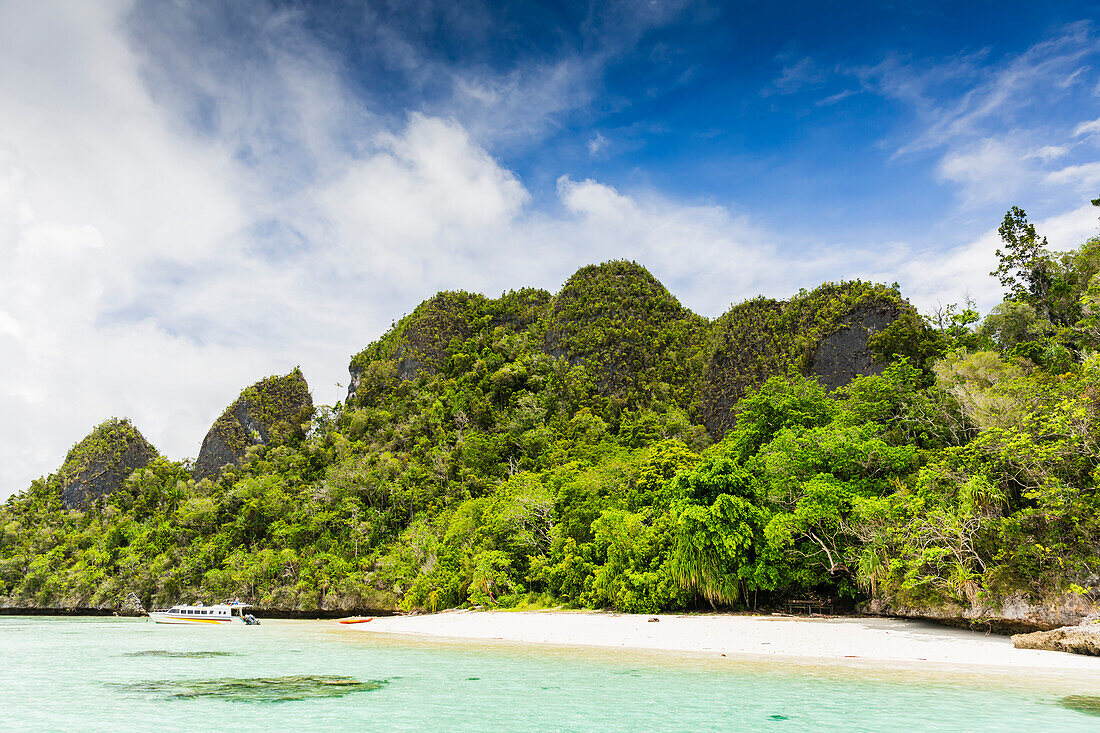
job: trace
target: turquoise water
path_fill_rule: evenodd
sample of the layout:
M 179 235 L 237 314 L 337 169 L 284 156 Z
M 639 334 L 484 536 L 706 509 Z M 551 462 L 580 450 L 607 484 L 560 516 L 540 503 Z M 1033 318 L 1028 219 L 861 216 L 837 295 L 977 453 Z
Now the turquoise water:
M 266 621 L 259 627 L 210 627 L 159 626 L 140 619 L 33 617 L 0 617 L 0 727 L 6 730 L 213 729 L 230 731 L 275 730 L 432 731 L 849 731 L 1100 731 L 1100 715 L 1067 708 L 1100 702 L 1079 696 L 1100 695 L 1100 680 L 1077 674 L 1019 673 L 1004 676 L 963 670 L 782 662 L 683 655 L 430 641 L 376 636 L 330 622 Z

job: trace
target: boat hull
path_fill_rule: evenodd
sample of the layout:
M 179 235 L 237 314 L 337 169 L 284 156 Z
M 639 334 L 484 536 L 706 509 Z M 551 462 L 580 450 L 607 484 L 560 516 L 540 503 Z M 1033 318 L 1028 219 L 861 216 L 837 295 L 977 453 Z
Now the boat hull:
M 164 612 L 151 611 L 147 614 L 153 622 L 163 624 L 192 625 L 244 625 L 244 621 L 239 617 L 200 617 Z

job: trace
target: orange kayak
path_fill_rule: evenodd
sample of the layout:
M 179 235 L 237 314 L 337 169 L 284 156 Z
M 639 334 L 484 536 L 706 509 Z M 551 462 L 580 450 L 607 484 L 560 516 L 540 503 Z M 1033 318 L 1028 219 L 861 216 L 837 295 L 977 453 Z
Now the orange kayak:
M 353 624 L 364 623 L 372 621 L 373 617 L 367 618 L 358 618 L 340 619 L 338 623 L 345 624 Z

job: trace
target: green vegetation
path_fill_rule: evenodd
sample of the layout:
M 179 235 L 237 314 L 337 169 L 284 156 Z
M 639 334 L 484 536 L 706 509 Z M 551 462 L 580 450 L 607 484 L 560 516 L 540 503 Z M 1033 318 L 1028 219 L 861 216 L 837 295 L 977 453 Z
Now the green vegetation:
M 1095 283 L 1097 239 L 1061 256 L 1047 253 L 1021 212 L 1012 213 L 1002 271 L 1009 297 L 982 322 L 970 304 L 921 318 L 894 288 L 857 282 L 824 285 L 787 301 L 751 299 L 711 323 L 687 311 L 643 267 L 620 261 L 581 269 L 557 295 L 523 289 L 492 299 L 466 293 L 440 293 L 351 360 L 353 387 L 346 403 L 314 410 L 307 429 L 264 408 L 267 380 L 242 394 L 247 411 L 283 428 L 245 446 L 239 462 L 197 482 L 189 465 L 158 458 L 131 472 L 110 495 L 85 511 L 65 509 L 59 499 L 71 467 L 39 480 L 0 509 L 0 593 L 9 603 L 48 606 L 116 605 L 132 590 L 148 605 L 238 595 L 262 606 L 305 609 L 579 606 L 646 612 L 675 609 L 768 607 L 809 592 L 854 601 L 871 597 L 898 605 L 990 604 L 1014 594 L 1039 599 L 1066 592 L 1094 594 L 1099 563 L 1100 359 L 1095 353 L 1100 286 Z M 233 405 L 220 419 L 243 425 Z
M 315 408 L 306 381 L 299 368 L 295 368 L 288 375 L 268 377 L 243 390 L 237 400 L 227 408 L 215 422 L 205 437 L 193 470 L 197 479 L 215 479 L 227 465 L 238 463 L 250 448 L 257 445 L 276 446 L 293 437 L 300 438 L 304 436 L 303 426 L 309 425 Z
M 128 420 L 113 418 L 101 424 L 68 452 L 57 477 L 61 487 L 61 500 L 68 508 L 80 508 L 111 491 L 114 485 L 137 468 L 144 465 L 157 456 L 157 452 Z

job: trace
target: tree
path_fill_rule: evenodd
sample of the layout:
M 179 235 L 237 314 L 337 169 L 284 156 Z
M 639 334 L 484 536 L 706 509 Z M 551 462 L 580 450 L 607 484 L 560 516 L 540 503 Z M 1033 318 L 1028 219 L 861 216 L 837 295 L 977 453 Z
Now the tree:
M 671 571 L 683 588 L 697 591 L 714 607 L 716 602 L 732 605 L 748 590 L 744 581 L 750 575 L 749 570 L 756 557 L 754 545 L 766 519 L 765 511 L 743 498 L 721 493 L 710 507 L 693 504 L 685 505 L 676 520 L 674 545 L 671 557 Z
M 1052 330 L 1052 325 L 1038 314 L 1035 308 L 1025 302 L 1007 300 L 994 308 L 983 322 L 978 330 L 979 335 L 990 338 L 1001 351 L 1006 351 L 1023 342 L 1036 340 Z
M 999 260 L 999 266 L 990 274 L 998 279 L 1006 290 L 1006 300 L 1029 302 L 1045 316 L 1049 315 L 1047 298 L 1051 283 L 1051 260 L 1046 250 L 1047 237 L 1039 237 L 1033 224 L 1028 221 L 1025 211 L 1014 205 L 1007 213 L 998 231 L 1005 246 L 1003 250 L 999 248 L 995 252 Z

